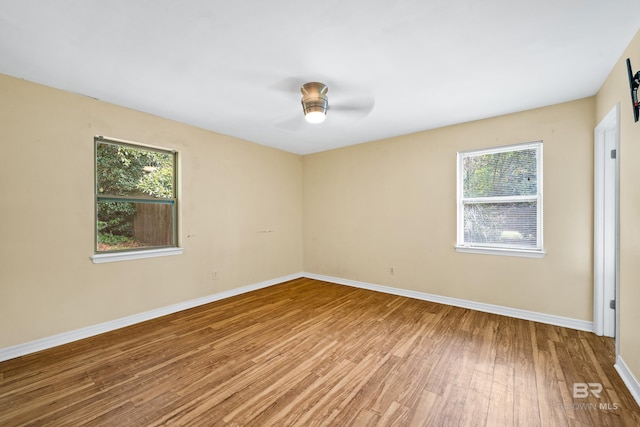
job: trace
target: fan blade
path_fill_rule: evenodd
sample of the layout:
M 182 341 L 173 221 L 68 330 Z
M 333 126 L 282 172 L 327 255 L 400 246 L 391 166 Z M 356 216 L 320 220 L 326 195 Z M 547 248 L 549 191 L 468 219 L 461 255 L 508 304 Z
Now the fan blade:
M 372 98 L 361 98 L 354 100 L 347 100 L 343 102 L 332 104 L 331 99 L 329 99 L 329 112 L 337 112 L 340 114 L 348 114 L 354 118 L 362 119 L 369 115 L 375 106 L 375 100 Z
M 306 81 L 305 79 L 294 77 L 287 77 L 289 78 L 282 79 L 270 85 L 269 84 L 269 89 L 290 94 L 300 94 L 300 89 Z
M 300 116 L 295 116 L 276 123 L 275 126 L 281 129 L 291 131 L 296 131 L 302 128 L 305 123 L 304 117 L 301 111 Z

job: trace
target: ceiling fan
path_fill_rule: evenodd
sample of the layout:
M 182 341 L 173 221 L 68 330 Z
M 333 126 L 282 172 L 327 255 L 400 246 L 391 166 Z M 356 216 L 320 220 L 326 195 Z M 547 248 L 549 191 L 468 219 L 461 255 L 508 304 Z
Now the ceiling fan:
M 328 101 L 328 86 L 320 82 L 309 82 L 303 84 L 300 88 L 302 95 L 301 102 L 305 119 L 310 123 L 321 123 L 325 120 L 328 110 L 340 111 L 358 115 L 362 118 L 367 116 L 373 108 L 375 103 L 372 97 L 362 98 L 356 100 L 352 100 L 344 104 L 339 103 L 330 107 Z
M 321 123 L 325 121 L 328 113 L 333 117 L 335 112 L 337 117 L 353 120 L 357 120 L 365 118 L 372 110 L 375 104 L 373 96 L 362 95 L 362 91 L 345 89 L 339 85 L 335 93 L 334 103 L 330 105 L 328 96 L 329 88 L 327 84 L 316 81 L 300 84 L 300 79 L 289 78 L 279 82 L 271 87 L 280 91 L 290 93 L 298 88 L 302 96 L 300 100 L 306 122 L 311 123 Z M 300 124 L 299 118 L 292 118 L 281 123 L 283 127 L 292 129 L 297 128 Z M 350 96 L 355 92 L 356 96 Z

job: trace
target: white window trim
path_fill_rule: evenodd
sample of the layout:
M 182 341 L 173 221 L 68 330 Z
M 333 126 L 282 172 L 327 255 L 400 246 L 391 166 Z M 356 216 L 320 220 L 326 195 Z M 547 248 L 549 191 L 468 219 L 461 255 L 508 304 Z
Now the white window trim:
M 456 245 L 455 247 L 457 252 L 464 253 L 479 254 L 517 257 L 536 258 L 543 258 L 546 254 L 546 252 L 539 250 L 527 250 L 511 248 L 505 248 L 489 247 L 485 248 L 477 246 L 460 246 Z
M 484 149 L 466 151 L 457 153 L 457 192 L 456 196 L 457 204 L 457 241 L 455 248 L 457 252 L 465 253 L 536 258 L 543 258 L 546 254 L 543 243 L 543 141 L 536 141 L 527 143 Z M 461 176 L 464 156 L 470 154 L 492 154 L 534 148 L 537 152 L 537 196 L 520 196 L 509 198 L 509 200 L 528 199 L 537 200 L 537 248 L 524 248 L 502 247 L 497 245 L 475 244 L 464 242 L 464 206 L 462 197 L 463 191 L 463 180 Z M 484 202 L 497 201 L 505 201 L 503 197 L 497 198 L 482 198 Z M 474 201 L 479 199 L 468 199 Z
M 165 248 L 131 251 L 116 252 L 100 253 L 94 254 L 91 258 L 94 264 L 114 262 L 137 259 L 152 258 L 166 256 L 178 255 L 182 254 L 184 249 L 180 247 L 173 247 L 169 248 Z

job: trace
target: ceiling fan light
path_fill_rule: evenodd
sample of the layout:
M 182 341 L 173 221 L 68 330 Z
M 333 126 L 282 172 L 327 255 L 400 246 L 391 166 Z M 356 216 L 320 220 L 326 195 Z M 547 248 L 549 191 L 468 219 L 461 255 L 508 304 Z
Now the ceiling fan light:
M 307 111 L 305 115 L 305 118 L 307 122 L 312 123 L 321 123 L 325 120 L 326 116 L 326 113 L 321 110 L 316 110 L 318 111 Z

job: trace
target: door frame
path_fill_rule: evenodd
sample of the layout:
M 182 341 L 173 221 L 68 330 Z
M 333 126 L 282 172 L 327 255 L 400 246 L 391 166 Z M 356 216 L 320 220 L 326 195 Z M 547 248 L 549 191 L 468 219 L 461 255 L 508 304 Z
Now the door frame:
M 616 337 L 616 354 L 619 353 L 617 336 L 619 336 L 619 212 L 619 200 L 620 140 L 619 121 L 620 107 L 618 103 L 602 120 L 596 127 L 594 131 L 594 323 L 594 332 L 598 335 L 612 336 Z M 614 166 L 614 206 L 608 206 L 605 202 L 605 161 L 611 160 L 611 154 L 605 146 L 607 135 L 613 135 L 613 142 L 616 153 Z M 615 223 L 613 235 L 605 235 L 605 217 L 612 215 Z M 615 277 L 613 281 L 605 281 L 605 269 L 607 264 L 614 263 Z M 609 306 L 611 297 L 607 295 L 613 295 L 616 309 L 612 313 Z M 615 246 L 608 251 L 605 247 L 605 243 Z

